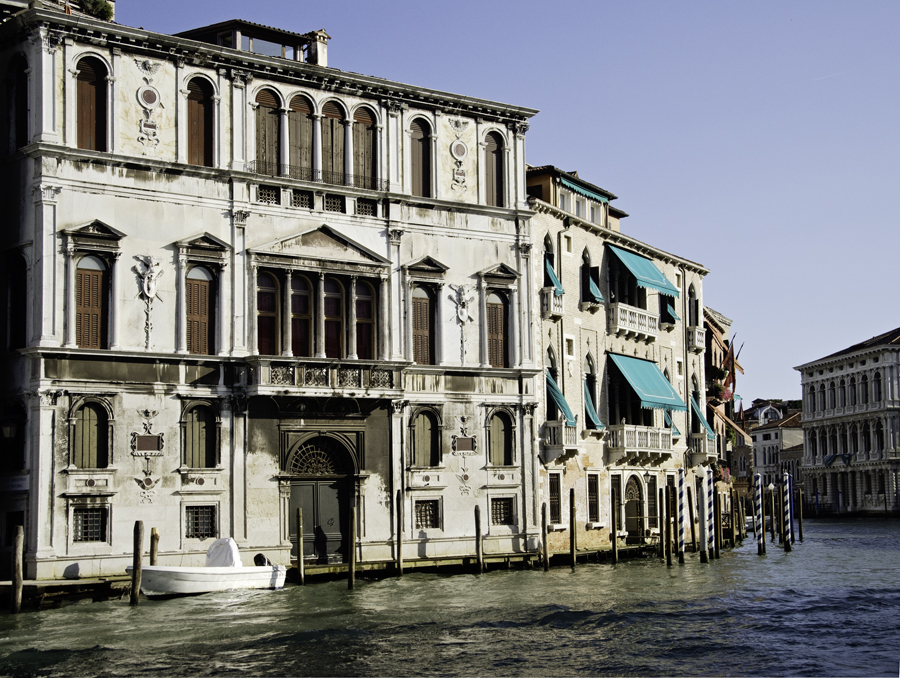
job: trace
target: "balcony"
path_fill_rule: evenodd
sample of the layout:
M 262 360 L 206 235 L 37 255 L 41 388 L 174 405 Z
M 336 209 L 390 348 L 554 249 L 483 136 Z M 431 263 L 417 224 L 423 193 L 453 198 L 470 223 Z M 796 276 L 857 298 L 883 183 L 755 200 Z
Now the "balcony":
M 672 429 L 641 426 L 637 425 L 620 424 L 608 427 L 607 446 L 609 453 L 609 464 L 618 463 L 636 465 L 659 464 L 672 456 Z
M 715 445 L 710 445 L 710 441 L 708 440 L 707 433 L 690 433 L 689 444 L 691 456 L 691 465 L 694 466 L 711 461 L 716 459 Z
M 390 182 L 369 176 L 317 170 L 307 167 L 303 167 L 270 162 L 252 161 L 246 164 L 246 171 L 251 173 L 275 177 L 287 178 L 301 181 L 316 182 L 340 186 L 345 186 L 368 190 L 385 192 L 389 190 Z
M 703 327 L 693 326 L 687 327 L 687 338 L 688 350 L 699 353 L 705 351 L 705 330 Z
M 555 287 L 546 287 L 541 289 L 541 315 L 543 319 L 549 319 L 556 320 L 561 318 L 564 314 L 564 295 L 555 295 Z
M 648 341 L 654 341 L 659 334 L 659 315 L 648 311 L 621 303 L 614 303 L 609 305 L 610 312 L 608 322 L 608 330 L 611 334 L 642 338 Z
M 276 358 L 250 358 L 249 362 L 251 371 L 249 382 L 250 395 L 265 393 L 289 393 L 300 396 L 307 391 L 339 391 L 360 396 L 380 394 L 384 391 L 400 390 L 400 368 L 396 365 L 381 363 L 361 363 L 357 361 L 338 362 L 331 360 Z
M 577 427 L 566 426 L 565 420 L 559 420 L 555 421 L 547 421 L 544 425 L 544 433 L 543 437 L 544 449 L 544 461 L 549 462 L 569 450 L 578 450 L 578 444 Z

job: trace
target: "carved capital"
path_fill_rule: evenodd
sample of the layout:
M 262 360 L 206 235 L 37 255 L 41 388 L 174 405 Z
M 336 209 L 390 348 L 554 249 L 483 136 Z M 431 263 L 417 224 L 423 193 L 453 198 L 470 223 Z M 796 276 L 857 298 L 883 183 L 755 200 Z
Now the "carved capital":
M 403 229 L 396 228 L 392 228 L 389 232 L 390 239 L 392 244 L 400 244 L 404 232 Z
M 402 415 L 404 409 L 408 406 L 409 402 L 408 400 L 395 400 L 391 402 L 394 415 Z
M 525 122 L 521 122 L 512 124 L 511 127 L 515 134 L 517 138 L 524 139 L 525 135 L 528 131 L 530 127 L 529 123 Z
M 245 226 L 250 213 L 248 210 L 233 210 L 232 213 L 235 225 L 241 226 Z
M 34 195 L 37 201 L 51 202 L 55 202 L 56 197 L 62 191 L 62 187 L 46 184 L 35 184 L 32 189 Z
M 238 69 L 231 69 L 231 79 L 234 87 L 243 88 L 253 80 L 253 76 L 250 72 Z

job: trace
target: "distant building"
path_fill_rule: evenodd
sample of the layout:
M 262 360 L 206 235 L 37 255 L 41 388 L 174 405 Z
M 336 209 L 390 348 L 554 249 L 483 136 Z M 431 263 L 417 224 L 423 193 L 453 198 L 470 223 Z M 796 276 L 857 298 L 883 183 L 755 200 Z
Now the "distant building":
M 800 419 L 800 413 L 796 412 L 783 419 L 776 419 L 752 430 L 751 434 L 753 449 L 753 471 L 761 475 L 764 485 L 780 482 L 781 473 L 787 470 L 784 466 L 782 453 L 785 448 L 789 448 L 802 443 L 803 438 Z
M 804 469 L 810 501 L 840 512 L 877 512 L 898 510 L 898 472 L 900 468 L 900 367 L 900 327 L 794 369 L 800 372 L 803 396 Z

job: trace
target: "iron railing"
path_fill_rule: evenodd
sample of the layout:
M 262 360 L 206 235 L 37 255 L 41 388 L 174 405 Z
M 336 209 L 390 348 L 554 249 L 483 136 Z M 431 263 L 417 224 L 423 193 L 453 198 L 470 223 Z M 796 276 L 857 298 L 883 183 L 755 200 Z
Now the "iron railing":
M 268 176 L 289 178 L 296 180 L 322 183 L 341 186 L 348 186 L 361 189 L 385 192 L 390 189 L 390 181 L 371 176 L 359 174 L 348 174 L 341 172 L 318 170 L 312 168 L 272 162 L 254 160 L 246 164 L 246 172 Z

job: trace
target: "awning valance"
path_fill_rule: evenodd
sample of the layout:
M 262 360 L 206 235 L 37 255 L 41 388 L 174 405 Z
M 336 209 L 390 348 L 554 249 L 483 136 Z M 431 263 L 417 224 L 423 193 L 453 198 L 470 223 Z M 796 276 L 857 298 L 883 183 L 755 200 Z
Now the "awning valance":
M 563 177 L 559 177 L 562 184 L 571 190 L 583 196 L 595 201 L 606 203 L 608 203 L 608 198 L 587 189 Z
M 679 297 L 679 291 L 666 277 L 651 260 L 631 252 L 609 245 L 610 249 L 637 279 L 637 285 L 645 288 L 654 289 L 662 293 L 675 297 Z
M 637 394 L 641 401 L 641 407 L 648 408 L 683 411 L 687 409 L 683 401 L 655 363 L 640 359 L 609 353 L 610 357 Z
M 560 296 L 564 295 L 564 290 L 553 268 L 549 259 L 545 259 L 545 267 L 552 284 L 555 289 L 555 295 Z
M 597 284 L 592 277 L 589 280 L 589 293 L 593 300 L 600 303 L 605 303 L 604 298 Z
M 577 425 L 576 419 L 570 407 L 564 397 L 562 392 L 548 370 L 546 374 L 546 380 L 551 397 L 555 403 L 557 408 L 563 415 L 566 421 L 566 426 L 573 427 Z
M 584 395 L 586 416 L 595 429 L 601 430 L 605 428 L 601 421 L 593 403 L 593 399 L 591 395 L 587 380 L 584 380 Z
M 702 412 L 700 407 L 695 398 L 691 395 L 691 404 L 695 413 L 702 425 L 706 430 L 708 440 L 716 440 L 716 434 L 706 419 Z

